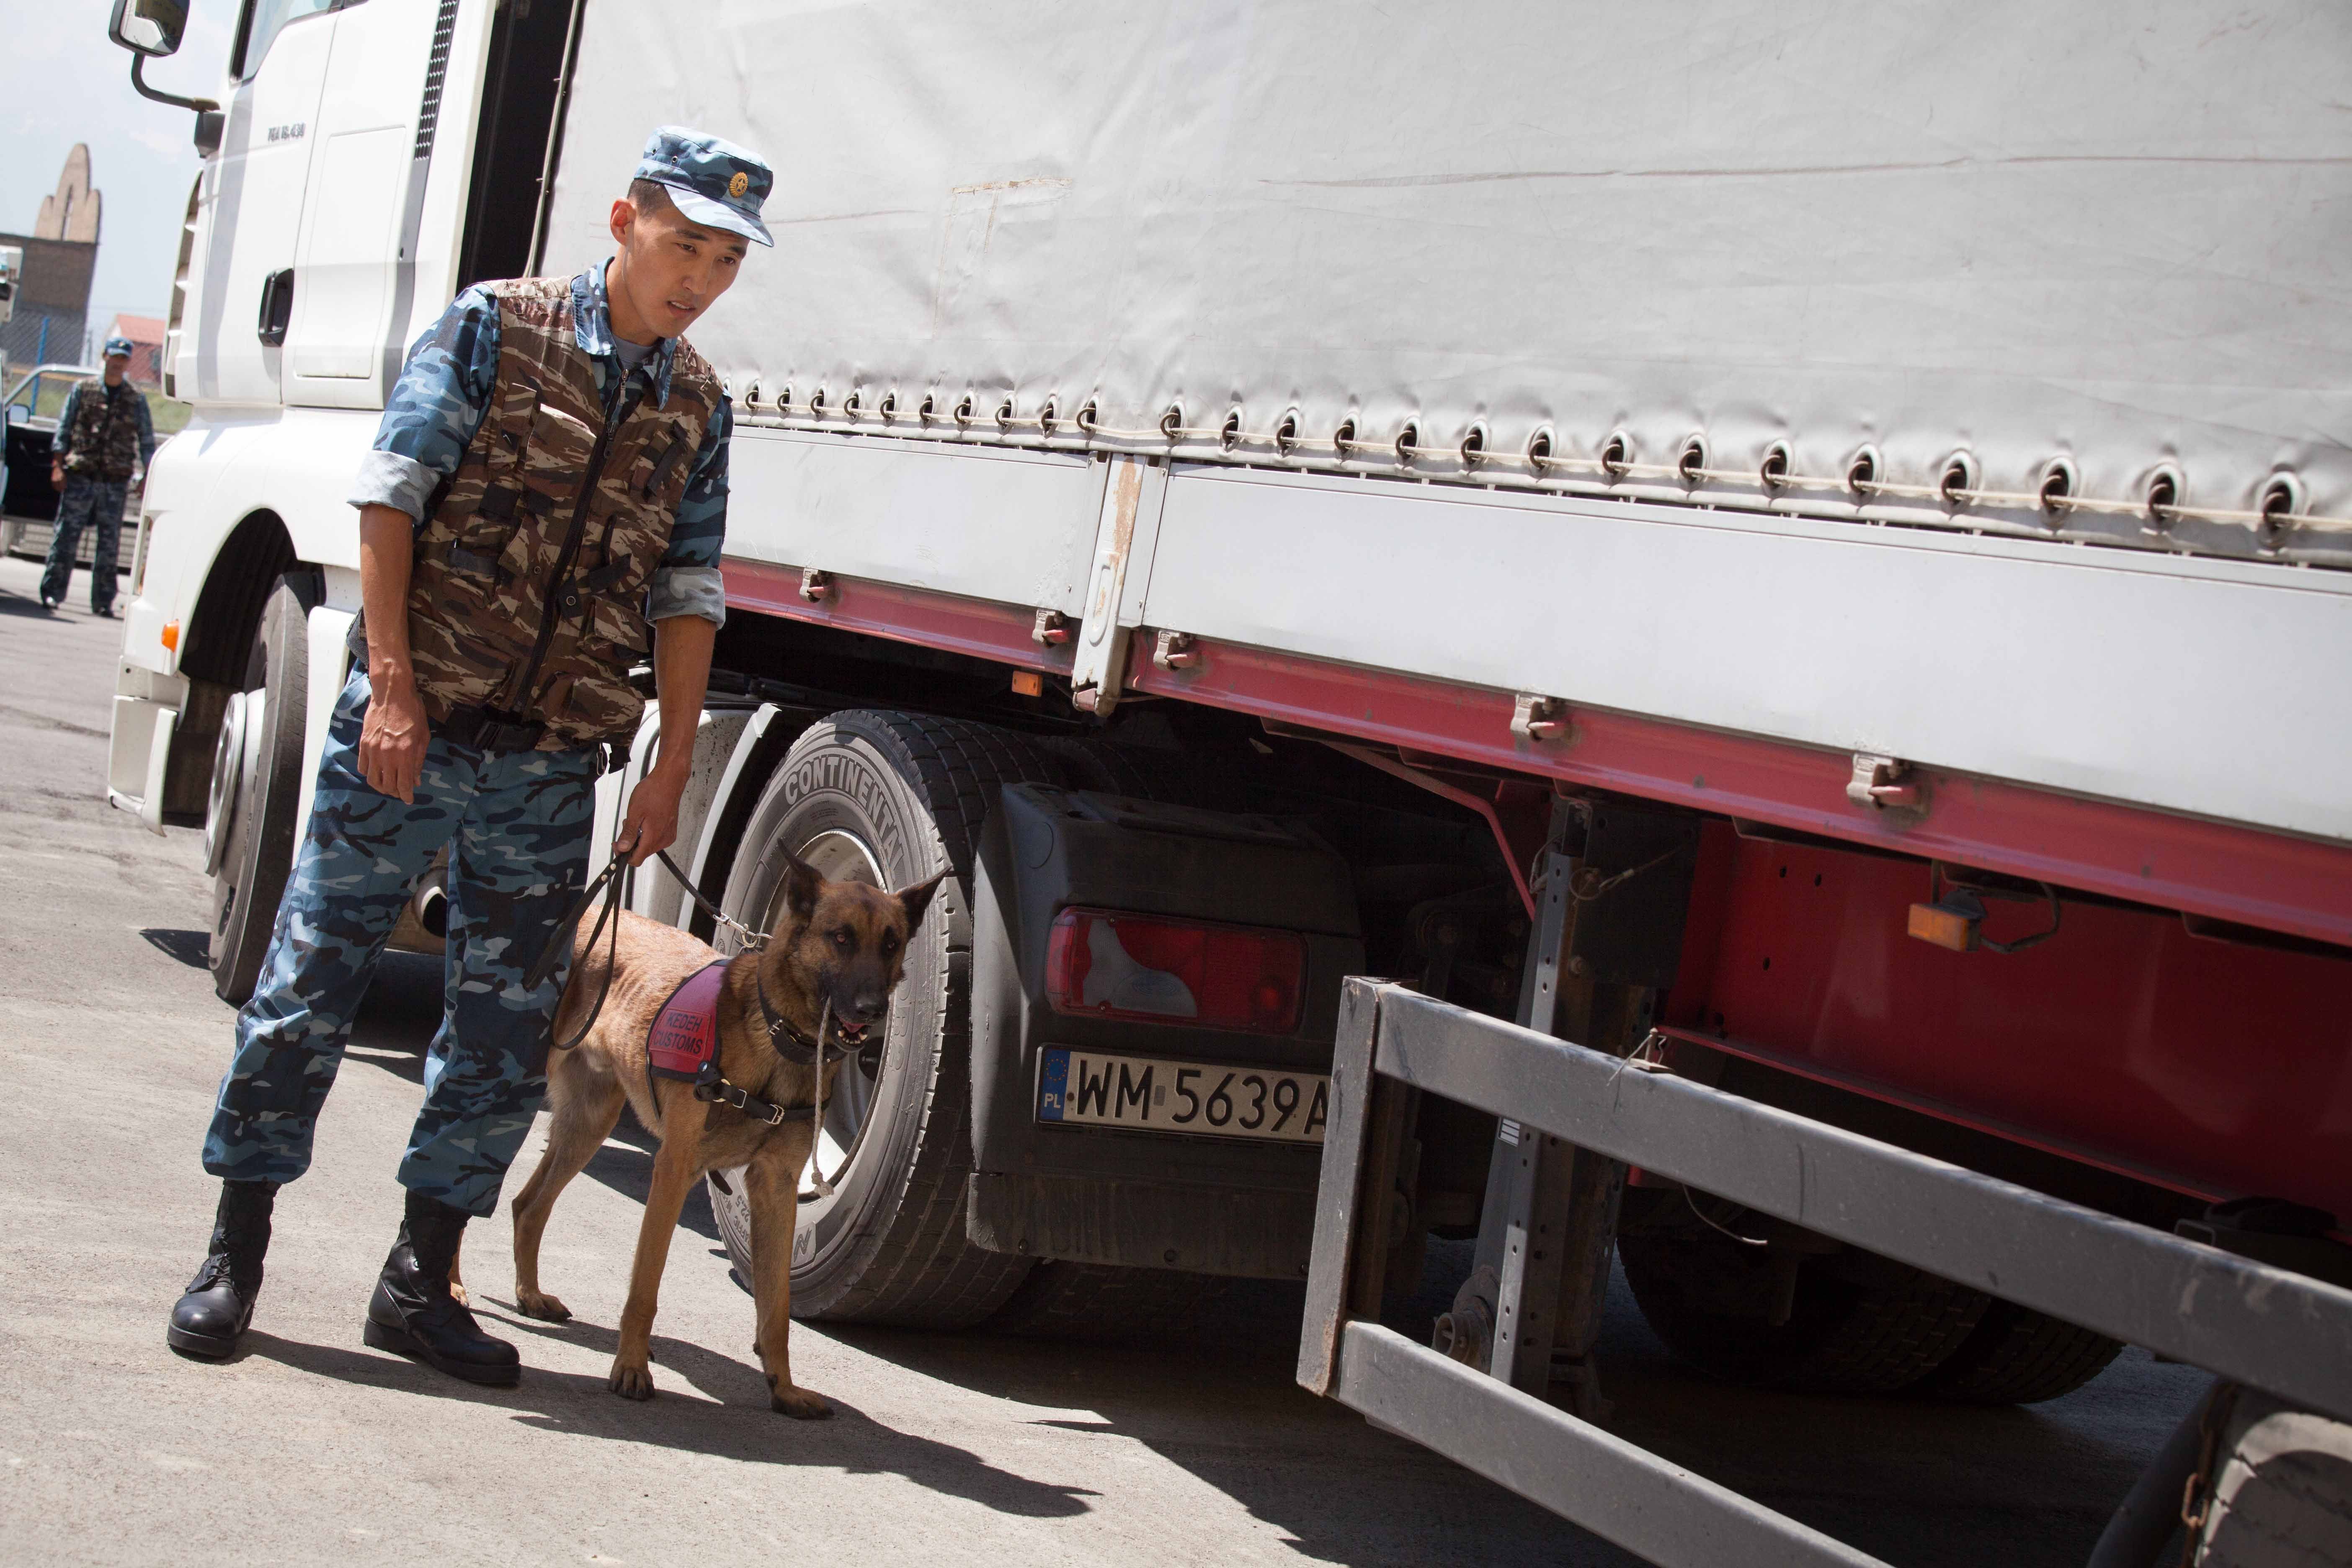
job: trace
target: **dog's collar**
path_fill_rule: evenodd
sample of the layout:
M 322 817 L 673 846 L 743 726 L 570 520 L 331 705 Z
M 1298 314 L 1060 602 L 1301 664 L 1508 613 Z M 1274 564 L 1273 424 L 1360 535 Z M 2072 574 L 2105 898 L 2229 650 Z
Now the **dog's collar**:
M 764 978 L 755 960 L 754 968 L 756 999 L 770 1044 L 779 1057 L 795 1066 L 814 1065 L 827 1052 L 836 1060 L 858 1054 L 864 1044 L 854 1046 L 839 1038 L 837 1033 L 828 1047 L 802 1030 L 773 1007 L 764 989 Z

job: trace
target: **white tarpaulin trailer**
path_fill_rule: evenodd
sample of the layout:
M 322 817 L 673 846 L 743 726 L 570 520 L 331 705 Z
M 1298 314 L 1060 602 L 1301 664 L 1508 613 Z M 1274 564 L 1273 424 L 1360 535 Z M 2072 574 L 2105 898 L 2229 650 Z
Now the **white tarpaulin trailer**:
M 1406 8 L 1326 4 L 770 4 L 587 8 L 545 258 L 560 268 L 602 255 L 604 212 L 651 122 L 686 121 L 740 140 L 776 163 L 775 248 L 695 334 L 742 394 L 920 403 L 1075 417 L 1157 438 L 1167 409 L 1212 434 L 1237 409 L 1247 456 L 1276 458 L 1271 433 L 1295 414 L 1297 464 L 1331 464 L 1343 424 L 1378 468 L 1410 427 L 1415 471 L 1457 473 L 1465 436 L 1483 435 L 1482 479 L 1559 487 L 1609 475 L 1524 461 L 1539 431 L 1555 458 L 1596 463 L 1615 434 L 1634 492 L 2048 533 L 2041 487 L 2061 461 L 2074 497 L 2123 510 L 2066 512 L 2063 534 L 2252 556 L 2265 541 L 2252 514 L 2278 474 L 2299 516 L 2351 513 L 2352 126 L 2337 104 L 2352 15 L 2315 3 L 2224 14 L 2209 5 L 1454 5 Z M 2352 560 L 2352 532 L 2288 521 L 2268 536 L 2284 558 Z M 1954 509 L 1939 494 L 1955 454 L 1985 500 Z M 2160 471 L 2179 506 L 2157 538 L 2143 503 Z M 1831 487 L 1763 486 L 1759 470 L 1780 442 L 1789 476 Z M 1857 495 L 1843 480 L 1866 447 L 1885 490 Z M 1696 486 L 1679 471 L 1693 437 L 1704 446 Z
M 1165 456 L 1120 619 L 1189 634 L 2334 838 L 2352 837 L 2352 685 L 2319 675 L 2352 665 L 2352 578 L 2304 567 L 2352 563 L 2346 364 L 2352 343 L 2352 125 L 2333 107 L 2352 21 L 2328 6 L 2126 8 L 1456 5 L 1401 13 L 1360 4 L 1193 5 L 728 5 L 706 12 L 585 6 L 541 253 L 551 271 L 602 256 L 606 212 L 650 123 L 688 121 L 762 151 L 780 171 L 767 215 L 778 239 L 694 333 L 729 378 L 738 414 L 732 555 L 1081 616 L 1100 504 L 1086 453 Z

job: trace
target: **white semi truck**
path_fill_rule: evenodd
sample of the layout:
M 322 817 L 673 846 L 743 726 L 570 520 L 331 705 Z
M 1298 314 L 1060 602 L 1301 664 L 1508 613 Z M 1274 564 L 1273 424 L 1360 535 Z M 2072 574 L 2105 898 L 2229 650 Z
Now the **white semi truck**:
M 782 850 L 892 886 L 950 871 L 882 1050 L 829 1110 L 793 1252 L 796 1312 L 930 1325 L 1174 1319 L 1227 1279 L 1306 1281 L 1301 1379 L 1664 1563 L 1864 1562 L 1855 1552 L 1609 1436 L 1595 1332 L 1612 1256 L 1664 1341 L 1723 1378 L 2004 1404 L 2063 1395 L 2133 1342 L 2217 1373 L 2217 1389 L 2124 1502 L 2097 1561 L 2146 1563 L 2189 1500 L 2200 1563 L 2253 1563 L 2258 1532 L 2342 1539 L 2352 1365 L 2352 125 L 2340 108 L 2352 17 L 2322 4 L 2126 6 L 1263 3 L 667 6 L 614 0 L 245 0 L 219 100 L 191 100 L 205 155 L 174 278 L 166 374 L 197 413 L 150 476 L 115 708 L 109 795 L 151 826 L 203 825 L 222 996 L 252 987 L 360 599 L 350 482 L 407 344 L 470 281 L 587 266 L 647 128 L 688 122 L 772 159 L 776 243 L 695 331 L 734 405 L 728 603 L 680 856 L 699 890 L 746 921 L 771 919 Z M 1433 1236 L 1477 1239 L 1476 1263 L 1426 1347 L 1382 1325 Z M 177 0 L 121 0 L 114 32 L 142 58 L 177 46 Z M 681 887 L 654 874 L 636 907 L 709 934 Z M 429 948 L 439 922 L 429 885 L 401 940 Z M 712 1194 L 739 1259 L 749 1246 L 723 1175 Z

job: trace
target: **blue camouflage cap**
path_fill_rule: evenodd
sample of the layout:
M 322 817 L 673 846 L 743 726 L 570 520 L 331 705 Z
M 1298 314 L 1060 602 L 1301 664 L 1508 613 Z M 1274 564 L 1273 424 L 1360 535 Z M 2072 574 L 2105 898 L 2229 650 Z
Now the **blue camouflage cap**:
M 653 132 L 632 177 L 667 185 L 680 213 L 693 222 L 735 233 L 765 247 L 773 244 L 759 213 L 774 183 L 772 170 L 762 158 L 728 141 L 684 127 L 662 126 Z
M 103 357 L 110 357 L 119 354 L 127 356 L 135 353 L 135 346 L 130 339 L 121 336 L 113 336 L 106 340 L 103 348 Z

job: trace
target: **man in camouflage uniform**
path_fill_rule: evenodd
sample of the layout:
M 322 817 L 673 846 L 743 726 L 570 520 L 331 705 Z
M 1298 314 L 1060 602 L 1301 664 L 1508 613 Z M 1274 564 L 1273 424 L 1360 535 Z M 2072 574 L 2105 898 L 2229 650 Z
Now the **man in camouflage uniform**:
M 465 1221 L 488 1213 L 544 1093 L 549 1032 L 565 966 L 534 989 L 524 983 L 585 880 L 594 782 L 608 743 L 633 736 L 643 708 L 625 674 L 643 657 L 650 622 L 662 708 L 658 760 L 630 797 L 616 845 L 640 861 L 672 842 L 724 597 L 720 579 L 730 414 L 715 372 L 679 335 L 732 281 L 751 242 L 771 243 L 758 216 L 772 176 L 753 154 L 709 136 L 667 127 L 656 132 L 609 222 L 618 254 L 576 277 L 488 283 L 467 289 L 412 351 L 351 500 L 361 509 L 362 618 L 352 636 L 357 663 L 331 721 L 311 816 L 254 997 L 244 1008 L 204 1150 L 205 1169 L 224 1181 L 210 1254 L 172 1314 L 169 1342 L 195 1355 L 227 1356 L 251 1316 L 276 1189 L 307 1169 L 314 1127 L 378 956 L 419 878 L 447 847 L 449 920 L 446 1014 L 425 1064 L 425 1100 L 399 1169 L 406 1215 L 367 1312 L 364 1339 L 475 1383 L 510 1384 L 520 1374 L 514 1347 L 484 1334 L 447 1283 Z
M 81 381 L 72 388 L 61 414 L 52 449 L 52 484 L 61 494 L 38 596 L 45 610 L 58 607 L 68 594 L 82 527 L 93 523 L 97 529 L 90 584 L 92 614 L 110 617 L 116 590 L 120 530 L 126 506 L 128 483 L 136 470 L 151 463 L 156 444 L 147 398 L 127 380 L 126 371 L 135 345 L 119 335 L 105 341 L 102 381 Z

